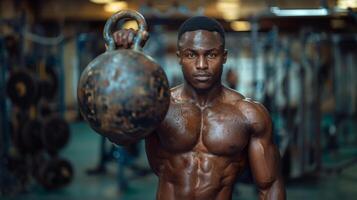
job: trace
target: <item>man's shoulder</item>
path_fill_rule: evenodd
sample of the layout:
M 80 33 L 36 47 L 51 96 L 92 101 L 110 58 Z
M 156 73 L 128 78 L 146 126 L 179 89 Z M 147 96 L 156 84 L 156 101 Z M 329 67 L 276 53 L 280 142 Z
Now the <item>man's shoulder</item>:
M 224 101 L 235 104 L 235 103 L 240 101 L 246 98 L 241 94 L 235 90 L 225 87 L 224 86 L 224 90 L 223 88 L 224 93 L 223 97 Z
M 245 97 L 241 99 L 237 101 L 236 100 L 236 105 L 241 109 L 249 111 L 254 112 L 261 110 L 261 109 L 266 110 L 265 108 L 260 102 L 252 100 L 253 99 Z
M 181 94 L 183 89 L 183 84 L 181 84 L 179 85 L 174 87 L 170 89 L 171 100 L 174 101 L 179 100 L 181 98 Z
M 224 98 L 223 98 L 225 102 L 230 104 L 239 109 L 242 113 L 244 115 L 248 117 L 249 114 L 259 112 L 260 109 L 264 107 L 263 105 L 258 102 L 244 96 L 238 92 L 232 89 L 225 87 L 224 90 Z
M 176 93 L 182 91 L 183 87 L 183 84 L 179 84 L 181 85 L 178 85 L 174 87 L 170 88 L 170 90 L 171 94 Z
M 258 102 L 246 97 L 235 90 L 225 87 L 224 90 L 224 97 L 223 99 L 228 103 L 230 103 L 237 107 L 241 109 L 249 109 L 249 111 L 254 111 L 258 109 L 260 108 L 258 107 L 264 107 L 263 105 Z
M 269 114 L 269 113 L 265 107 L 260 103 L 249 98 L 244 98 L 236 102 L 236 107 L 242 114 L 245 117 L 246 121 L 253 130 L 257 133 L 266 131 L 266 130 L 271 128 L 271 120 Z

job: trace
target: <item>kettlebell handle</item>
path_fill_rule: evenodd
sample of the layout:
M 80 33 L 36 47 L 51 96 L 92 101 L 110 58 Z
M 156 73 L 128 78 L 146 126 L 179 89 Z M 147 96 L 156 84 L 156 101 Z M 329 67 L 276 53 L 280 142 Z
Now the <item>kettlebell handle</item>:
M 134 39 L 134 45 L 133 49 L 135 50 L 139 50 L 140 48 L 140 44 L 142 40 L 143 32 L 147 30 L 147 24 L 144 17 L 138 12 L 133 10 L 123 10 L 116 13 L 109 18 L 106 23 L 104 28 L 103 35 L 104 39 L 109 51 L 115 50 L 115 42 L 113 38 L 113 32 L 112 30 L 117 21 L 121 19 L 130 18 L 134 19 L 138 24 L 139 29 L 137 34 Z

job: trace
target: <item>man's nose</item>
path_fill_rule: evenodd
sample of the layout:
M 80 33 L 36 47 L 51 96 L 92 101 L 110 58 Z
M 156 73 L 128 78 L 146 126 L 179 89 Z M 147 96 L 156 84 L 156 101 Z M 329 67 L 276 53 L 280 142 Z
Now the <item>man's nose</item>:
M 204 57 L 206 56 L 199 56 L 197 61 L 198 63 L 196 64 L 196 68 L 200 70 L 203 70 L 208 69 L 208 63 L 206 58 Z

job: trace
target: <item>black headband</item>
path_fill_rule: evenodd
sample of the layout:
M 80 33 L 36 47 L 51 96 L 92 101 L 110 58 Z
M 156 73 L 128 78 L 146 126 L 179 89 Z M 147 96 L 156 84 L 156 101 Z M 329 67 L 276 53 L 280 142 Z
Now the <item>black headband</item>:
M 219 33 L 222 39 L 223 47 L 225 44 L 225 32 L 222 26 L 219 22 L 214 19 L 208 17 L 202 16 L 194 16 L 196 17 L 192 17 L 185 21 L 180 27 L 178 31 L 178 40 L 180 40 L 181 36 L 186 32 L 200 30 L 214 31 Z

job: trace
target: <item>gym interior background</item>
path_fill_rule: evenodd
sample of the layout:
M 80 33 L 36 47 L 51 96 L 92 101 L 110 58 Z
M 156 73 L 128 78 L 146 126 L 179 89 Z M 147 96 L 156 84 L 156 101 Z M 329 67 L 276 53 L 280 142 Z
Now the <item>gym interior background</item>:
M 116 0 L 0 0 L 0 50 L 1 122 L 0 199 L 126 199 L 155 199 L 157 179 L 148 167 L 143 141 L 126 148 L 115 146 L 94 132 L 79 114 L 76 97 L 76 88 L 81 72 L 91 60 L 105 51 L 102 31 L 106 20 L 115 12 L 122 9 L 133 9 L 142 13 L 148 22 L 150 38 L 144 49 L 145 53 L 152 56 L 165 69 L 171 87 L 182 83 L 182 76 L 175 53 L 178 27 L 185 19 L 195 15 L 206 15 L 217 19 L 225 28 L 229 58 L 224 68 L 223 81 L 227 86 L 235 89 L 247 97 L 262 102 L 270 112 L 273 121 L 274 137 L 282 157 L 282 169 L 287 187 L 287 196 L 289 200 L 300 199 L 351 200 L 357 198 L 357 85 L 357 0 L 211 0 L 183 1 L 135 0 L 122 1 Z M 257 199 L 257 193 L 248 170 L 236 183 L 233 199 Z M 136 22 L 128 20 L 119 22 L 118 28 L 137 27 Z

